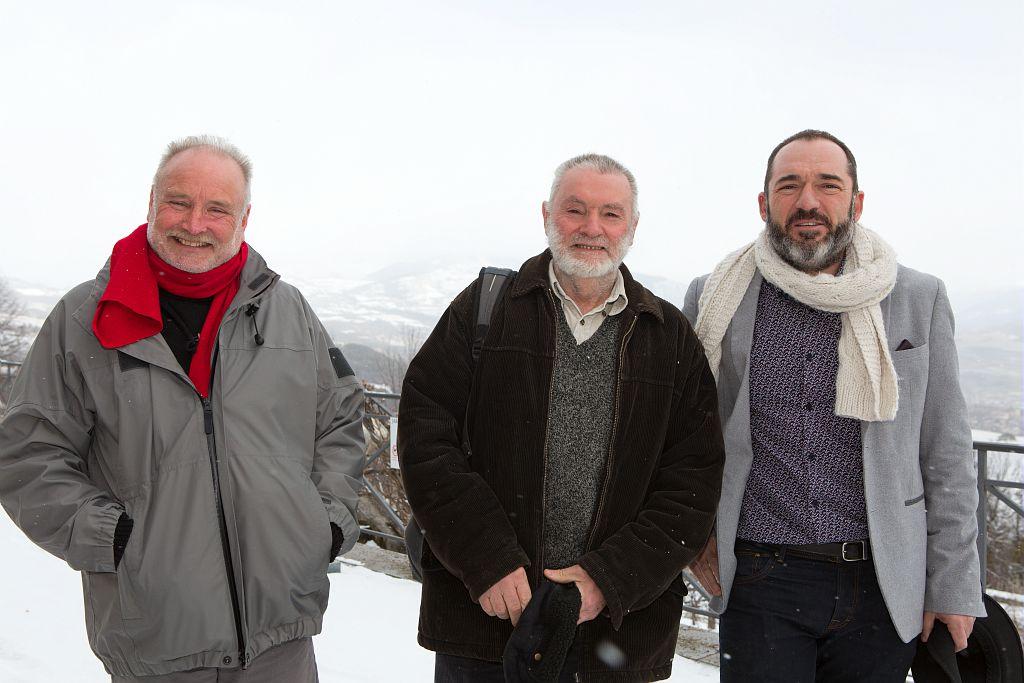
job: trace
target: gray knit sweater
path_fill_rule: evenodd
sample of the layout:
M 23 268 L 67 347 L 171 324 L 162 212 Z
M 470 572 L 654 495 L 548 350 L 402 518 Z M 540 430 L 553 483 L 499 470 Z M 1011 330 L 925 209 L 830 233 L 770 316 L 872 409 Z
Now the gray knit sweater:
M 577 563 L 584 552 L 600 489 L 607 459 L 612 428 L 617 370 L 617 345 L 620 315 L 606 318 L 592 337 L 578 345 L 563 315 L 557 315 L 556 353 L 549 410 L 545 469 L 544 568 L 562 568 Z

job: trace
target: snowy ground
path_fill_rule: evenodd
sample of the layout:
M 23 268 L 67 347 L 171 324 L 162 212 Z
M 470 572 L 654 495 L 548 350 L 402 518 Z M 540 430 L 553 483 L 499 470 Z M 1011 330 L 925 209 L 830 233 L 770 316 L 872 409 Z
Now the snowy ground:
M 41 550 L 26 539 L 6 515 L 0 512 L 0 680 L 4 683 L 101 683 L 110 679 L 90 651 L 85 634 L 80 576 L 64 563 Z M 321 680 L 325 683 L 398 681 L 411 683 L 432 681 L 432 654 L 420 648 L 415 640 L 419 587 L 413 582 L 392 578 L 361 567 L 343 566 L 341 574 L 331 574 L 332 593 L 323 633 L 314 639 Z M 718 669 L 676 657 L 672 681 L 718 681 Z

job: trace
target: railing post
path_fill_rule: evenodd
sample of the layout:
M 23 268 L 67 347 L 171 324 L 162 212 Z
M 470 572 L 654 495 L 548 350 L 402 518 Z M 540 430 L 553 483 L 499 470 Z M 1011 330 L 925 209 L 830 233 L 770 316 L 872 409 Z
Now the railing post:
M 977 484 L 979 497 L 977 510 L 978 530 L 978 537 L 977 541 L 980 567 L 982 590 L 986 590 L 987 582 L 987 522 L 988 504 L 987 500 L 988 474 L 987 450 L 979 448 L 977 452 L 978 469 L 977 476 Z

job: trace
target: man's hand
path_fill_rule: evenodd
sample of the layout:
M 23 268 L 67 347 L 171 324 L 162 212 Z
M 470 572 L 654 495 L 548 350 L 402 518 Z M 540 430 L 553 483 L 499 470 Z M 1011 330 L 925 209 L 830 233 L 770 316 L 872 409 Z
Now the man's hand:
M 975 617 L 963 615 L 939 613 L 924 611 L 922 633 L 920 639 L 923 643 L 927 641 L 933 629 L 935 620 L 945 623 L 953 639 L 956 653 L 966 648 L 968 644 L 968 639 L 973 629 Z
M 511 619 L 513 626 L 517 624 L 519 618 L 529 602 L 532 595 L 524 567 L 520 567 L 507 575 L 491 587 L 480 596 L 479 603 L 485 614 L 503 619 Z
M 543 572 L 549 580 L 561 584 L 574 583 L 581 594 L 581 607 L 577 625 L 595 618 L 606 605 L 606 601 L 600 589 L 590 576 L 579 564 L 557 570 L 547 569 Z
M 689 567 L 694 576 L 704 589 L 713 596 L 722 596 L 722 591 L 719 579 L 719 561 L 717 547 L 716 535 L 712 533 L 707 543 Z

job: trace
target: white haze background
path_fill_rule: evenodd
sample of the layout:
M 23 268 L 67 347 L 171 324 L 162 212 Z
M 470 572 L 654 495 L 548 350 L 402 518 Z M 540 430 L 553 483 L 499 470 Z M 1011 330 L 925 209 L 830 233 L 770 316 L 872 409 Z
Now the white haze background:
M 144 221 L 151 175 L 167 141 L 186 134 L 215 133 L 232 139 L 255 160 L 253 212 L 246 238 L 283 277 L 305 284 L 329 315 L 332 292 L 346 290 L 346 306 L 332 328 L 345 331 L 357 306 L 368 326 L 388 298 L 359 283 L 426 269 L 451 273 L 408 293 L 408 310 L 386 313 L 424 326 L 481 264 L 515 266 L 544 247 L 540 209 L 556 164 L 585 150 L 611 154 L 632 168 L 640 183 L 641 222 L 628 263 L 632 271 L 684 284 L 753 236 L 760 227 L 756 207 L 767 155 L 778 140 L 806 127 L 824 128 L 844 139 L 857 154 L 866 202 L 863 221 L 893 243 L 903 263 L 946 279 L 955 302 L 974 292 L 1020 319 L 1022 245 L 1020 213 L 1024 188 L 1024 3 L 1006 2 L 667 2 L 262 2 L 0 2 L 0 274 L 26 288 L 65 289 L 96 274 L 116 240 Z M 87 651 L 77 577 L 63 563 L 37 550 L 0 516 L 0 546 L 9 551 L 0 598 L 0 678 L 7 680 L 104 680 L 99 665 Z M 396 680 L 429 673 L 429 655 L 413 642 L 416 590 L 354 571 L 337 577 L 327 630 L 318 643 L 325 680 Z M 674 680 L 697 680 L 713 674 L 681 664 Z M 397 632 L 383 622 L 390 615 L 404 624 Z M 957 310 L 971 330 L 971 306 Z
M 96 274 L 117 239 L 145 220 L 150 178 L 168 140 L 200 131 L 227 136 L 255 161 L 254 206 L 247 238 L 285 278 L 358 277 L 396 263 L 433 259 L 515 266 L 544 247 L 540 211 L 555 165 L 584 150 L 611 154 L 631 167 L 639 178 L 641 220 L 630 268 L 685 283 L 754 235 L 760 226 L 755 204 L 767 155 L 779 139 L 806 127 L 825 128 L 845 139 L 858 156 L 867 201 L 863 221 L 893 243 L 905 264 L 944 277 L 953 292 L 1021 285 L 1020 206 L 1024 186 L 1023 7 L 1020 2 L 689 2 L 240 2 L 0 2 L 0 193 L 3 203 L 1 276 L 64 289 Z

